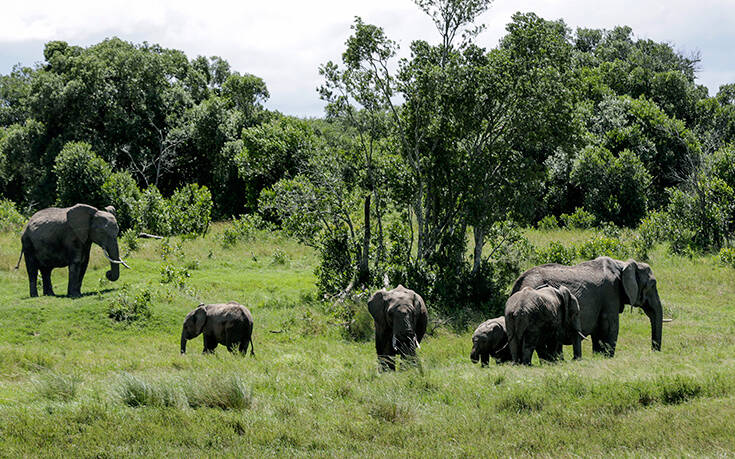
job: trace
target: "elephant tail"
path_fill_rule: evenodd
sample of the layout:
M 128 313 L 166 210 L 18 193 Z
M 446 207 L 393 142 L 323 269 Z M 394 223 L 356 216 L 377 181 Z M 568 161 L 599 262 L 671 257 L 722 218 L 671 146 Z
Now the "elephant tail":
M 23 257 L 24 250 L 22 247 L 18 261 L 14 269 L 17 270 L 19 269 L 20 264 L 21 260 Z
M 252 339 L 252 337 L 250 337 L 250 347 L 251 351 L 250 352 L 251 356 L 255 356 L 254 351 L 254 345 Z

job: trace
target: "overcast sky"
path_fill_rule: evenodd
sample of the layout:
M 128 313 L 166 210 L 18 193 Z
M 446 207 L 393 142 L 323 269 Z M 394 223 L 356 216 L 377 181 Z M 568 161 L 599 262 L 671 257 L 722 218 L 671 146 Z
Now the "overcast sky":
M 218 55 L 227 60 L 235 71 L 255 74 L 265 80 L 271 95 L 266 107 L 296 116 L 321 116 L 323 105 L 315 91 L 320 82 L 318 66 L 330 60 L 339 61 L 354 16 L 361 16 L 366 22 L 378 25 L 406 51 L 411 40 L 418 38 L 436 42 L 437 35 L 431 21 L 409 0 L 316 0 L 312 1 L 260 0 L 221 1 L 147 0 L 68 0 L 62 1 L 17 0 L 3 3 L 0 16 L 0 74 L 8 74 L 15 64 L 29 65 L 41 61 L 44 42 L 61 39 L 74 45 L 89 46 L 113 35 L 137 43 L 144 41 L 184 51 L 188 57 Z M 569 27 L 611 28 L 617 25 L 630 25 L 636 37 L 666 42 L 686 55 L 696 51 L 702 54 L 698 82 L 707 86 L 712 96 L 722 84 L 735 83 L 735 0 L 497 0 L 479 20 L 488 27 L 479 38 L 480 44 L 488 48 L 495 47 L 514 11 L 533 12 L 546 19 L 563 19 Z

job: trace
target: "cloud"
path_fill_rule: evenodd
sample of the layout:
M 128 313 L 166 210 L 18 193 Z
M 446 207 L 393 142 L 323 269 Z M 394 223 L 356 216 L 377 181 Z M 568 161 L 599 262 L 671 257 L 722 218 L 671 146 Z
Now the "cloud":
M 213 1 L 168 0 L 153 2 L 140 0 L 103 2 L 86 0 L 48 1 L 29 0 L 4 4 L 0 25 L 0 73 L 7 73 L 16 62 L 29 65 L 42 58 L 43 43 L 52 40 L 63 40 L 86 47 L 112 35 L 135 42 L 145 41 L 183 50 L 190 58 L 199 55 L 218 55 L 226 59 L 236 71 L 255 74 L 265 79 L 271 94 L 268 107 L 293 115 L 320 116 L 323 106 L 315 91 L 320 82 L 318 67 L 329 60 L 339 60 L 354 17 L 359 15 L 367 22 L 382 26 L 389 37 L 397 41 L 405 50 L 414 38 L 435 41 L 437 36 L 432 23 L 411 1 L 375 0 L 368 2 L 358 0 L 270 1 Z M 683 52 L 702 51 L 702 69 L 699 80 L 715 91 L 720 84 L 735 81 L 735 72 L 730 45 L 735 39 L 731 25 L 735 22 L 735 7 L 730 0 L 670 1 L 664 3 L 650 0 L 619 0 L 614 2 L 595 0 L 496 0 L 491 9 L 479 19 L 487 25 L 487 31 L 479 38 L 482 46 L 494 47 L 505 32 L 505 27 L 514 11 L 532 11 L 547 19 L 563 18 L 570 27 L 611 28 L 617 25 L 630 25 L 637 37 L 669 42 Z

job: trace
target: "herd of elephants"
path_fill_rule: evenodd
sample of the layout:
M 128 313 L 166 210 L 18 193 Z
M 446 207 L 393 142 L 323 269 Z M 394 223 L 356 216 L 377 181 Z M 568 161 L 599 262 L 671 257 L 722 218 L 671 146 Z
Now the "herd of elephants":
M 542 360 L 553 361 L 562 358 L 562 345 L 572 345 L 575 360 L 581 357 L 581 340 L 591 335 L 593 351 L 612 357 L 615 351 L 619 328 L 619 315 L 627 304 L 641 308 L 650 320 L 652 349 L 660 351 L 663 316 L 655 278 L 649 265 L 632 260 L 620 261 L 605 256 L 573 266 L 546 264 L 529 269 L 516 280 L 502 316 L 488 320 L 478 326 L 472 337 L 471 361 L 487 365 L 491 356 L 499 363 L 509 361 L 530 365 L 533 352 Z M 120 257 L 117 240 L 119 229 L 112 206 L 99 210 L 84 203 L 72 207 L 43 209 L 31 217 L 21 236 L 22 250 L 28 274 L 31 298 L 37 296 L 37 275 L 41 272 L 44 295 L 53 295 L 51 272 L 53 268 L 68 266 L 69 277 L 67 294 L 71 297 L 80 297 L 82 281 L 89 261 L 91 243 L 99 244 L 111 265 L 105 276 L 112 281 L 119 279 L 119 265 L 128 266 Z M 400 285 L 392 290 L 383 289 L 374 293 L 368 302 L 368 309 L 375 322 L 375 344 L 381 370 L 395 369 L 395 357 L 412 358 L 427 329 L 428 313 L 423 298 L 417 293 Z M 211 352 L 221 343 L 231 351 L 237 346 L 242 354 L 252 345 L 253 317 L 247 308 L 235 302 L 224 304 L 201 304 L 185 317 L 181 337 L 181 352 L 185 353 L 187 341 L 203 333 L 204 352 Z

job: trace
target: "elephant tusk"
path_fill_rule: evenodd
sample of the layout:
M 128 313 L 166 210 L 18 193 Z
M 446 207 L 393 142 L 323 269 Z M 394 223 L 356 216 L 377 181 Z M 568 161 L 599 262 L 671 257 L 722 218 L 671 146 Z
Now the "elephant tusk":
M 393 336 L 392 339 L 392 346 L 394 350 L 397 350 L 397 340 L 395 336 Z
M 578 331 L 579 336 L 583 339 L 582 340 L 588 339 L 587 338 L 587 336 L 586 336 L 580 332 Z
M 419 343 L 416 337 L 414 335 L 414 338 L 413 338 L 416 348 L 419 349 L 421 348 Z
M 127 269 L 131 269 L 125 262 L 124 260 L 114 260 L 110 257 L 105 249 L 103 249 L 103 253 L 106 259 L 111 263 L 117 264 L 121 264 L 127 268 Z

